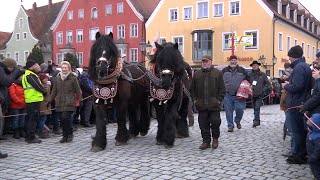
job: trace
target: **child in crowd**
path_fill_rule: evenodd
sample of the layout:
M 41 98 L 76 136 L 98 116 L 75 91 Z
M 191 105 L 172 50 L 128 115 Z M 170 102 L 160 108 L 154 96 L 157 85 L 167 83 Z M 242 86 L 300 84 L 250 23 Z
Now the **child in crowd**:
M 10 111 L 13 116 L 12 119 L 12 127 L 14 132 L 13 136 L 15 139 L 19 139 L 21 137 L 25 137 L 25 132 L 24 128 L 25 120 L 26 106 L 24 94 L 24 90 L 22 86 L 22 77 L 21 75 L 9 88 L 9 95 L 11 100 L 10 107 Z
M 43 139 L 45 138 L 49 138 L 49 132 L 44 127 L 47 120 L 47 116 L 51 114 L 51 109 L 50 104 L 48 107 L 47 105 L 49 101 L 50 93 L 50 89 L 51 85 L 47 82 L 49 81 L 49 77 L 45 74 L 44 73 L 40 73 L 39 75 L 39 79 L 40 79 L 43 86 L 46 90 L 48 92 L 46 96 L 44 96 L 44 100 L 41 102 L 40 107 L 40 118 L 38 122 L 38 132 L 39 138 Z
M 316 180 L 320 179 L 320 114 L 313 114 L 311 120 L 312 118 L 313 124 L 309 119 L 307 122 L 308 133 L 307 138 L 307 145 L 308 159 L 308 163 Z

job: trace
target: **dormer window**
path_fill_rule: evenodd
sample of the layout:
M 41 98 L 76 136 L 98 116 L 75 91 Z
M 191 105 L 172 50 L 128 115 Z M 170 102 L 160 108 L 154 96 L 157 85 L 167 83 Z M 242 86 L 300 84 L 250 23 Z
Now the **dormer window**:
M 296 24 L 297 22 L 297 10 L 294 10 L 293 16 L 293 20 Z
M 286 7 L 286 18 L 289 19 L 290 19 L 290 7 L 289 3 Z
M 310 30 L 310 19 L 308 17 L 307 22 L 307 27 L 306 25 L 307 30 Z
M 312 21 L 312 31 L 311 29 L 312 33 L 314 33 L 315 25 L 314 21 L 313 23 Z
M 317 35 L 320 35 L 320 26 L 318 24 L 317 29 Z
M 282 1 L 280 0 L 278 2 L 278 13 L 281 14 L 282 14 Z
M 301 15 L 301 26 L 304 27 L 304 15 Z

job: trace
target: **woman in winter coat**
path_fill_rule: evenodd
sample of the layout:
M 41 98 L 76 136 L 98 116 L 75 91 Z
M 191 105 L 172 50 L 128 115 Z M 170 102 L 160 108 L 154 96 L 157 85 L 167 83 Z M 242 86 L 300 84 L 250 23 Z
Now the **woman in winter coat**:
M 73 140 L 72 119 L 72 114 L 76 109 L 76 96 L 80 97 L 79 98 L 80 104 L 82 104 L 82 95 L 81 91 L 76 75 L 71 72 L 71 66 L 69 62 L 63 61 L 61 64 L 61 72 L 57 75 L 56 80 L 53 86 L 52 93 L 49 100 L 48 105 L 55 99 L 55 111 L 59 113 L 60 120 L 62 125 L 63 133 L 63 137 L 60 141 L 60 143 L 70 142 Z

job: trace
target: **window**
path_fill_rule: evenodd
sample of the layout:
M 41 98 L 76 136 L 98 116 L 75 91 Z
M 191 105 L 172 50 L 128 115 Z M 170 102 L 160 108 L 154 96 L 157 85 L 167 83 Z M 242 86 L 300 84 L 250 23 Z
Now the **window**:
M 279 33 L 278 40 L 278 49 L 279 51 L 283 51 L 283 34 L 281 33 Z
M 16 33 L 16 40 L 19 41 L 20 39 L 20 33 Z
M 214 17 L 222 17 L 223 15 L 223 3 L 217 3 L 213 5 L 213 11 Z
M 72 43 L 72 39 L 73 39 L 72 35 L 72 31 L 67 31 L 66 34 L 66 38 L 67 42 L 65 43 Z
M 282 0 L 278 0 L 277 9 L 278 7 L 278 13 L 281 14 L 282 14 Z
M 314 33 L 315 27 L 315 22 L 312 22 L 312 27 L 311 25 L 312 30 L 311 28 L 312 33 Z
M 137 48 L 133 48 L 131 49 L 130 50 L 130 61 L 133 62 L 138 62 L 138 49 Z
M 111 26 L 106 26 L 105 30 L 105 34 L 107 34 L 107 35 L 111 32 L 113 32 L 113 27 Z
M 310 45 L 308 43 L 307 48 L 307 55 L 309 59 L 310 57 Z
M 83 52 L 77 52 L 76 55 L 78 61 L 81 66 L 83 63 Z
M 62 61 L 62 54 L 61 53 L 57 53 L 56 56 L 57 62 L 56 63 L 60 65 Z
M 125 55 L 125 57 L 124 56 L 123 61 L 127 61 L 127 57 L 126 56 L 127 56 L 127 52 L 126 48 L 119 48 L 119 54 L 121 55 Z
M 91 17 L 93 20 L 97 19 L 98 15 L 98 13 L 97 8 L 92 8 L 91 13 Z
M 123 3 L 117 3 L 117 13 L 120 14 L 124 12 L 123 7 Z
M 176 43 L 178 43 L 178 47 L 180 52 L 183 53 L 184 47 L 183 37 L 173 37 L 173 41 L 171 42 Z
M 258 49 L 258 32 L 256 31 L 253 31 L 249 32 L 245 32 L 245 35 L 252 35 L 253 41 L 253 45 L 251 46 L 245 46 L 245 48 L 246 50 L 251 49 Z
M 303 50 L 303 53 L 304 51 L 305 53 L 304 48 L 305 43 L 303 41 L 301 46 Z
M 73 18 L 73 11 L 68 11 L 68 20 L 72 20 Z
M 78 19 L 84 19 L 84 9 L 79 9 L 78 12 Z
M 203 18 L 208 18 L 208 2 L 198 2 L 197 5 L 197 17 L 198 19 Z
M 138 24 L 130 24 L 130 37 L 138 37 Z
M 238 1 L 232 1 L 234 2 L 230 2 L 230 15 L 239 15 L 240 13 L 240 2 Z
M 95 27 L 97 28 L 90 28 L 89 36 L 89 40 L 94 41 L 95 40 L 95 36 L 96 34 L 99 30 L 99 28 Z
M 304 15 L 301 15 L 301 26 L 304 27 Z
M 184 8 L 184 15 L 183 13 L 184 20 L 191 20 L 192 18 L 192 7 L 188 7 Z
M 0 53 L 0 60 L 3 60 L 5 58 L 4 53 Z
M 25 31 L 23 34 L 23 39 L 26 39 L 27 37 L 27 33 Z
M 11 54 L 10 53 L 6 53 L 6 57 L 11 57 Z
M 178 21 L 178 10 L 176 9 L 170 9 L 169 11 L 169 15 L 170 19 L 169 20 L 170 22 L 177 21 Z
M 289 19 L 290 19 L 290 5 L 289 3 L 286 7 L 286 18 Z
M 307 27 L 306 25 L 307 30 L 310 30 L 310 19 L 308 17 L 307 22 Z
M 77 39 L 76 42 L 83 42 L 83 30 L 81 29 L 82 30 L 78 30 L 76 31 L 77 35 Z
M 22 29 L 23 27 L 23 19 L 21 17 L 19 20 L 19 28 Z
M 287 52 L 290 50 L 291 46 L 291 37 L 289 35 L 287 38 Z
M 223 33 L 223 50 L 231 50 L 232 48 L 231 49 L 232 43 L 232 34 L 231 32 L 229 33 Z M 235 36 L 235 32 L 233 35 Z
M 29 55 L 29 51 L 24 51 L 24 61 L 26 62 Z
M 124 40 L 125 36 L 125 25 L 118 25 L 117 27 L 118 39 L 123 38 Z
M 193 35 L 193 60 L 196 61 L 201 61 L 203 55 L 207 54 L 212 55 L 212 31 L 210 30 L 196 30 L 198 31 L 194 31 L 192 37 Z
M 298 40 L 296 39 L 295 38 L 294 43 L 295 46 L 298 45 Z
M 297 10 L 295 8 L 294 12 L 293 17 L 294 22 L 297 23 Z
M 19 59 L 19 52 L 15 52 L 15 59 L 18 63 Z
M 113 5 L 109 4 L 107 5 L 106 6 L 106 15 L 111 15 L 112 13 L 112 6 Z
M 57 32 L 57 36 L 56 34 L 57 38 L 57 44 L 63 44 L 63 33 L 61 32 Z

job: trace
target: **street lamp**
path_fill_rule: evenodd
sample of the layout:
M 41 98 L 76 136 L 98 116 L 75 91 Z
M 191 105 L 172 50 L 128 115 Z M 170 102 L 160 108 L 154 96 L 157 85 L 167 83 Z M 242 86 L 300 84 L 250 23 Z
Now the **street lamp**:
M 272 59 L 273 67 L 273 79 L 274 77 L 275 64 L 277 63 L 277 59 L 274 54 Z
M 140 49 L 141 53 L 145 56 L 147 56 L 151 53 L 152 49 L 152 45 L 150 43 L 150 41 L 149 41 L 146 43 L 144 39 L 142 39 L 139 45 L 140 45 Z
M 262 64 L 263 65 L 265 65 L 265 60 L 267 59 L 263 56 L 265 55 L 260 55 L 259 60 L 258 58 L 258 62 Z

